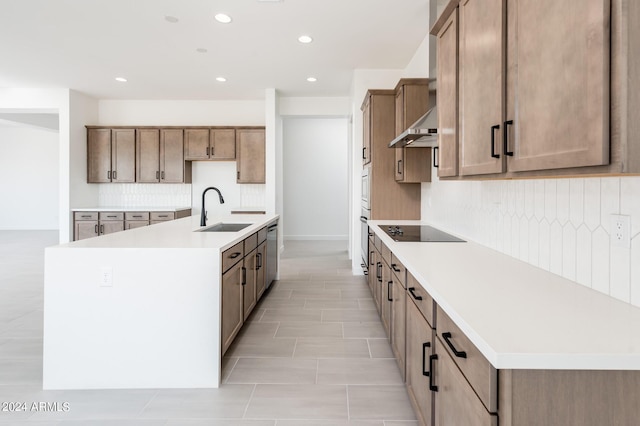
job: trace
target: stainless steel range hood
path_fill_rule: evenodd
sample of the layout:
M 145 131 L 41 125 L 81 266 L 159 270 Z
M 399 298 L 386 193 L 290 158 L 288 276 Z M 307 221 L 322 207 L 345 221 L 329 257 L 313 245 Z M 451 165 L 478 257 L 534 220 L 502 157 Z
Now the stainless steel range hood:
M 410 147 L 429 147 L 433 148 L 438 146 L 437 135 L 437 107 L 435 106 L 421 117 L 412 125 L 392 141 L 390 142 L 389 147 L 391 148 Z

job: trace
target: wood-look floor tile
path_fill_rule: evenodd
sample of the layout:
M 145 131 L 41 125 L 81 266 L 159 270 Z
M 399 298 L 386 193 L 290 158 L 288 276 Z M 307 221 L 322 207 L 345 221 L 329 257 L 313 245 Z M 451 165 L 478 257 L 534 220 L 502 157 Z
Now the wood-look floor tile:
M 404 385 L 348 385 L 349 407 L 350 419 L 378 419 L 401 420 L 416 420 L 414 412 L 410 403 L 406 389 Z
M 246 410 L 245 418 L 306 419 L 336 419 L 347 420 L 348 418 L 346 386 L 324 385 L 278 385 L 258 384 Z
M 317 366 L 317 360 L 313 359 L 266 358 L 240 358 L 227 379 L 227 383 L 233 383 L 237 384 L 244 383 L 279 384 L 313 384 L 316 382 Z
M 299 338 L 295 350 L 294 357 L 299 358 L 369 358 L 370 354 L 366 339 L 319 338 Z
M 281 338 L 343 338 L 343 330 L 342 323 L 317 323 L 281 322 L 274 337 Z

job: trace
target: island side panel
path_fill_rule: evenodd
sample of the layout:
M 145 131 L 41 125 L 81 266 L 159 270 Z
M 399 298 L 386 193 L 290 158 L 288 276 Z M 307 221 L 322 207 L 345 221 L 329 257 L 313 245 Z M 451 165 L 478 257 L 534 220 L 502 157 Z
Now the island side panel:
M 218 249 L 88 248 L 47 248 L 45 255 L 43 389 L 197 388 L 217 388 L 220 381 L 220 253 Z M 105 286 L 103 282 L 104 267 L 112 270 L 112 286 Z

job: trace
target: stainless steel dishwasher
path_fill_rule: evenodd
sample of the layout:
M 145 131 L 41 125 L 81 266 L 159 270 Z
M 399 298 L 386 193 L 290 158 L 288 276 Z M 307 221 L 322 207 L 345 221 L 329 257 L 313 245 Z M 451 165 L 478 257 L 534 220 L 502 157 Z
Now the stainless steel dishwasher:
M 267 280 L 266 287 L 269 288 L 273 280 L 275 280 L 277 275 L 278 269 L 278 242 L 277 244 L 278 236 L 277 238 L 278 222 L 270 225 L 267 229 L 267 275 Z

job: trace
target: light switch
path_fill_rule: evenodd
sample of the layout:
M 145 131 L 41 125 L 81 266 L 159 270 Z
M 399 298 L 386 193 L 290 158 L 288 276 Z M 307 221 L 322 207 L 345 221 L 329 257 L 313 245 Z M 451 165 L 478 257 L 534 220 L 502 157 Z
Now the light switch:
M 107 266 L 101 268 L 100 282 L 100 286 L 103 287 L 112 287 L 113 285 L 113 268 L 109 266 L 110 267 L 105 267 Z

